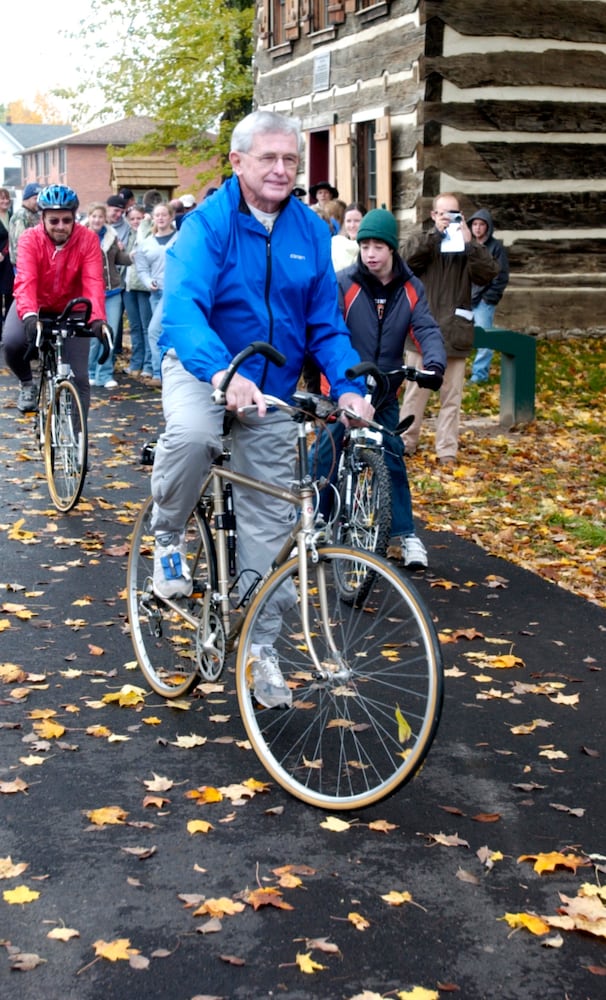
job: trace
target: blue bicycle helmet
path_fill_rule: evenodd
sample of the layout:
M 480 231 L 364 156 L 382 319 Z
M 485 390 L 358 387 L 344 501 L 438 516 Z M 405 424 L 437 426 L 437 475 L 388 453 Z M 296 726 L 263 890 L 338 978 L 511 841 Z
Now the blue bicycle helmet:
M 39 193 L 37 202 L 38 206 L 41 211 L 50 210 L 68 210 L 76 212 L 79 206 L 79 200 L 77 194 L 69 186 L 54 184 L 46 187 Z

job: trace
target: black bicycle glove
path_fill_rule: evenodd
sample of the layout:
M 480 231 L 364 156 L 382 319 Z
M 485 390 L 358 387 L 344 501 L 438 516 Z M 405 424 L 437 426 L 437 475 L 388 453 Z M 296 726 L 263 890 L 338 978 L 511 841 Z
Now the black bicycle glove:
M 438 365 L 429 365 L 425 370 L 428 374 L 419 375 L 416 380 L 419 387 L 429 389 L 435 391 L 439 390 L 443 381 L 443 372 Z
M 103 364 L 108 358 L 113 346 L 111 334 L 111 330 L 106 321 L 98 319 L 92 321 L 89 326 L 92 335 L 98 339 L 102 345 L 103 349 L 98 359 L 98 364 Z
M 38 328 L 38 315 L 30 315 L 25 318 L 23 322 L 26 341 L 27 343 L 24 359 L 31 360 L 37 357 L 37 352 L 36 343 Z

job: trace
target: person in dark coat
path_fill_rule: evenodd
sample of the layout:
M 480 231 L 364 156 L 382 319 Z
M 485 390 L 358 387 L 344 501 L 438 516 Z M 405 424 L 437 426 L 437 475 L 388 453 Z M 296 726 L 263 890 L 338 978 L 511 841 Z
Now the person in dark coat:
M 502 242 L 493 236 L 494 226 L 492 217 L 489 211 L 481 208 L 467 220 L 475 240 L 489 251 L 499 265 L 499 273 L 486 285 L 472 285 L 472 308 L 474 316 L 474 325 L 485 329 L 491 329 L 494 325 L 494 315 L 496 307 L 502 297 L 509 280 L 509 264 L 507 252 Z M 494 352 L 491 348 L 479 348 L 474 357 L 470 382 L 478 384 L 488 381 L 490 366 Z
M 446 365 L 446 353 L 440 329 L 430 311 L 422 284 L 398 253 L 398 224 L 392 213 L 384 209 L 373 209 L 362 218 L 356 237 L 360 250 L 359 260 L 337 274 L 340 306 L 351 336 L 352 345 L 363 361 L 372 361 L 382 373 L 393 371 L 402 367 L 405 341 L 411 335 L 423 359 L 423 368 L 432 373 L 419 383 L 429 389 L 439 390 Z M 428 562 L 425 546 L 415 532 L 410 491 L 404 459 L 404 446 L 401 436 L 386 436 L 384 442 L 386 464 L 390 473 L 392 489 L 392 512 L 391 545 L 401 548 L 403 562 L 407 569 L 427 568 Z M 377 402 L 375 420 L 394 431 L 399 419 L 397 395 L 401 380 L 395 377 L 386 398 Z M 331 462 L 332 448 L 327 451 L 327 442 L 320 442 L 317 459 L 322 474 L 327 474 L 326 461 Z M 344 427 L 335 423 L 331 429 L 337 450 L 343 438 Z
M 13 300 L 14 271 L 11 263 L 9 249 L 9 224 L 11 216 L 11 199 L 10 192 L 5 188 L 0 188 L 0 339 L 1 339 L 4 320 Z

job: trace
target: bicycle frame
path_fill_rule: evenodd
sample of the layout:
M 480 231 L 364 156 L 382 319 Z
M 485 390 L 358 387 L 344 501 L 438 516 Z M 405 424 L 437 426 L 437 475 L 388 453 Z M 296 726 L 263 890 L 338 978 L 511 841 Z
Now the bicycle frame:
M 298 476 L 293 489 L 289 490 L 237 472 L 217 463 L 213 465 L 202 485 L 198 509 L 205 519 L 204 496 L 212 496 L 214 527 L 213 539 L 217 565 L 217 591 L 204 596 L 204 600 L 213 600 L 218 608 L 228 651 L 234 650 L 246 616 L 240 616 L 232 624 L 230 594 L 231 590 L 228 545 L 228 529 L 225 524 L 226 513 L 225 484 L 238 485 L 290 503 L 300 511 L 295 528 L 288 534 L 282 547 L 263 575 L 259 575 L 257 580 L 245 596 L 243 603 L 247 604 L 278 567 L 285 565 L 292 558 L 298 559 L 299 589 L 306 593 L 308 578 L 306 553 L 310 551 L 314 562 L 318 561 L 317 544 L 325 542 L 325 525 L 316 525 L 317 495 L 316 488 L 309 474 L 306 435 L 304 422 L 298 422 L 297 451 Z M 303 636 L 318 675 L 325 676 L 327 672 L 326 662 L 321 662 L 316 650 L 310 623 L 308 604 L 301 602 Z M 198 626 L 198 617 L 183 607 L 182 603 L 164 599 L 167 606 L 172 608 L 194 628 Z M 212 653 L 215 637 L 212 633 L 201 647 Z M 326 636 L 336 660 L 340 658 L 331 636 Z M 291 555 L 296 547 L 296 556 Z

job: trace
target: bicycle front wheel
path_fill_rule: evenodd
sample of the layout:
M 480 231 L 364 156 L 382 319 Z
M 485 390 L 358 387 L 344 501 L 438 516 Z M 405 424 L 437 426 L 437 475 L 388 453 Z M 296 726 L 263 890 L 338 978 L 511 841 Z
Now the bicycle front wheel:
M 43 373 L 39 390 L 38 403 L 37 424 L 38 444 L 40 452 L 44 454 L 46 435 L 46 427 L 51 411 L 51 399 L 52 389 L 49 381 Z
M 306 592 L 301 594 L 298 559 L 292 558 L 266 581 L 254 598 L 245 621 L 238 650 L 236 684 L 242 718 L 252 746 L 271 776 L 287 791 L 310 805 L 333 810 L 346 810 L 368 806 L 390 795 L 417 772 L 431 745 L 439 722 L 443 696 L 443 669 L 439 641 L 429 613 L 416 590 L 383 557 L 334 546 L 319 549 L 317 564 L 308 557 Z M 280 630 L 272 642 L 284 677 L 294 696 L 291 709 L 265 709 L 256 703 L 253 692 L 255 658 L 250 647 L 271 622 Z M 354 603 L 344 601 L 337 581 L 357 572 L 360 565 L 373 580 L 366 596 Z M 305 641 L 305 616 L 316 659 Z M 287 599 L 294 592 L 298 600 Z
M 187 561 L 194 585 L 191 597 L 170 604 L 155 595 L 152 587 L 154 563 L 154 537 L 151 527 L 153 501 L 151 496 L 142 508 L 133 531 L 127 570 L 127 600 L 131 637 L 138 663 L 150 687 L 164 698 L 177 698 L 186 693 L 201 679 L 216 680 L 221 673 L 225 656 L 225 638 L 219 618 L 208 606 L 210 593 L 216 589 L 216 556 L 208 523 L 198 510 L 194 510 L 187 523 L 184 534 Z
M 386 555 L 391 529 L 391 503 L 392 499 L 390 475 L 381 453 L 366 448 L 355 452 L 347 459 L 343 456 L 346 463 L 339 482 L 340 511 L 337 529 L 337 544 L 363 549 L 381 555 Z M 373 574 L 364 572 L 361 565 L 355 574 L 347 566 L 347 573 L 340 577 L 341 563 L 335 563 L 335 570 L 342 598 L 350 602 L 363 600 L 373 583 Z
M 77 503 L 81 495 L 86 475 L 88 446 L 87 428 L 84 410 L 76 387 L 67 379 L 56 384 L 53 398 L 48 413 L 45 430 L 44 452 L 46 475 L 50 496 L 56 508 L 64 513 L 71 510 Z

